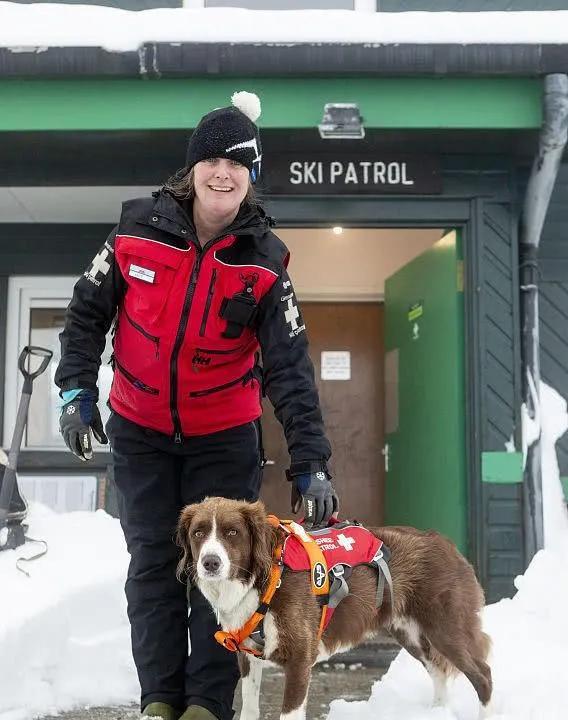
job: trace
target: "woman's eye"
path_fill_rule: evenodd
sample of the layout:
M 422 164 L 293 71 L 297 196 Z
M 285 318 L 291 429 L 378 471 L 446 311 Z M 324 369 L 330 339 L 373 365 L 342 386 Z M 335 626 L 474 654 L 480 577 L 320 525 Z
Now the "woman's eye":
M 231 160 L 231 165 L 235 167 L 240 167 L 244 166 L 240 162 L 235 160 Z
M 212 165 L 216 163 L 217 161 L 217 159 L 215 158 L 209 158 L 205 160 L 205 162 Z

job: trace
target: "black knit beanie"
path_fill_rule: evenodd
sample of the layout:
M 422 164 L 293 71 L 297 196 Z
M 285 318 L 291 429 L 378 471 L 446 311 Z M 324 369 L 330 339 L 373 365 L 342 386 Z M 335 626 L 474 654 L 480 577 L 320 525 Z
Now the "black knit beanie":
M 203 117 L 189 139 L 186 158 L 186 168 L 190 168 L 200 161 L 212 158 L 228 158 L 238 161 L 249 169 L 253 184 L 259 178 L 262 156 L 259 132 L 255 122 L 261 114 L 260 100 L 257 95 L 244 91 L 234 93 L 231 99 L 231 106 L 214 110 Z

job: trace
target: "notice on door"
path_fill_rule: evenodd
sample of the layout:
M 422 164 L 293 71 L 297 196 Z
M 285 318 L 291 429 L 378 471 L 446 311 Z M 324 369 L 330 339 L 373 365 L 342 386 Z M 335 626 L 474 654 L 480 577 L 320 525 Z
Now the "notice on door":
M 321 380 L 351 380 L 351 355 L 350 351 L 321 351 Z

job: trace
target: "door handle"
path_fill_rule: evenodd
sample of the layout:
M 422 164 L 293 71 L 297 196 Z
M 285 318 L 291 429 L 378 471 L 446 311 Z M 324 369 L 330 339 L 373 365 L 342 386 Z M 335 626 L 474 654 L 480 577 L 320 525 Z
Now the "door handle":
M 384 447 L 382 448 L 381 452 L 384 457 L 384 464 L 385 472 L 389 471 L 390 449 L 389 443 L 385 443 Z

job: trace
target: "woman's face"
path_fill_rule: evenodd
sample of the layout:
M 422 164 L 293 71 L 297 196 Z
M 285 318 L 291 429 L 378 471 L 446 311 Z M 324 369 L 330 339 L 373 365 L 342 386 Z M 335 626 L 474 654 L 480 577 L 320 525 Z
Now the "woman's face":
M 217 217 L 221 219 L 233 213 L 237 213 L 239 208 L 247 193 L 249 185 L 249 172 L 247 168 L 236 161 L 224 158 L 211 158 L 197 163 L 194 167 L 194 184 L 195 196 L 201 207 L 201 211 L 210 215 L 213 220 Z

